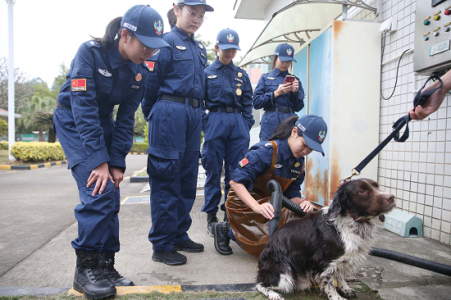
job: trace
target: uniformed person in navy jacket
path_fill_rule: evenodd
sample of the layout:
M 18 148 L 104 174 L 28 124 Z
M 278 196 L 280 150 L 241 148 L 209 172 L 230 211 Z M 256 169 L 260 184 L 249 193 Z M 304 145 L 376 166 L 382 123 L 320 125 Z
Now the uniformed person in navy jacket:
M 217 58 L 210 66 L 205 69 L 206 79 L 205 111 L 202 118 L 204 137 L 204 142 L 202 152 L 202 164 L 206 171 L 205 194 L 205 203 L 201 210 L 207 213 L 207 230 L 212 237 L 211 224 L 218 221 L 216 214 L 222 197 L 220 182 L 223 164 L 225 162 L 225 184 L 224 193 L 226 198 L 230 187 L 229 183 L 230 177 L 229 167 L 236 164 L 248 150 L 250 137 L 248 132 L 254 123 L 252 112 L 252 87 L 247 73 L 242 69 L 234 65 L 232 60 L 240 49 L 238 32 L 231 29 L 225 29 L 220 31 L 217 37 L 215 48 L 218 54 Z M 226 209 L 222 206 L 222 211 Z
M 254 92 L 253 103 L 255 109 L 264 109 L 265 112 L 262 117 L 261 122 L 260 141 L 267 141 L 272 134 L 277 125 L 288 117 L 293 116 L 304 107 L 304 91 L 301 83 L 297 76 L 291 83 L 284 83 L 287 75 L 292 77 L 288 70 L 294 60 L 294 48 L 290 45 L 286 43 L 277 46 L 275 50 L 273 64 L 273 70 L 266 74 L 262 75 Z
M 202 43 L 194 39 L 194 34 L 203 23 L 206 11 L 213 11 L 212 7 L 206 4 L 205 0 L 181 0 L 168 12 L 169 21 L 172 27 L 172 31 L 164 35 L 164 39 L 173 49 L 164 49 L 150 58 L 151 71 L 146 82 L 146 90 L 142 105 L 143 112 L 149 124 L 148 171 L 149 176 L 152 225 L 148 237 L 153 246 L 152 260 L 171 265 L 183 264 L 187 261 L 186 256 L 176 251 L 203 252 L 204 246 L 191 240 L 187 233 L 192 221 L 190 214 L 196 196 L 201 130 L 202 103 L 205 93 L 205 76 L 204 72 L 207 62 L 206 49 Z
M 258 257 L 269 239 L 268 230 L 268 221 L 274 217 L 274 208 L 270 202 L 271 194 L 267 188 L 267 183 L 272 179 L 276 180 L 280 185 L 285 196 L 298 205 L 306 212 L 312 211 L 313 205 L 306 199 L 302 197 L 300 187 L 305 177 L 305 157 L 313 151 L 319 152 L 324 156 L 322 145 L 327 135 L 327 125 L 321 117 L 313 115 L 307 115 L 300 118 L 293 116 L 286 119 L 278 125 L 269 140 L 261 142 L 253 146 L 231 173 L 231 189 L 226 202 L 228 221 L 214 224 L 213 228 L 216 250 L 223 255 L 229 255 L 233 253 L 229 243 L 231 237 L 248 253 Z M 281 225 L 290 219 L 285 210 L 281 216 Z
M 121 276 L 114 268 L 114 254 L 120 250 L 118 216 L 120 205 L 119 185 L 126 167 L 125 158 L 133 143 L 134 115 L 142 99 L 149 70 L 145 62 L 154 52 L 155 48 L 170 47 L 162 38 L 163 24 L 161 16 L 151 7 L 137 4 L 127 11 L 123 18 L 119 17 L 110 22 L 103 38 L 94 39 L 81 45 L 72 63 L 66 80 L 59 93 L 57 107 L 54 112 L 54 127 L 79 190 L 80 203 L 75 209 L 75 216 L 78 222 L 78 237 L 72 241 L 72 246 L 76 250 L 77 264 L 73 286 L 75 290 L 83 293 L 88 298 L 103 298 L 116 294 L 115 286 L 134 285 L 131 281 Z M 115 105 L 119 105 L 116 120 L 111 117 Z

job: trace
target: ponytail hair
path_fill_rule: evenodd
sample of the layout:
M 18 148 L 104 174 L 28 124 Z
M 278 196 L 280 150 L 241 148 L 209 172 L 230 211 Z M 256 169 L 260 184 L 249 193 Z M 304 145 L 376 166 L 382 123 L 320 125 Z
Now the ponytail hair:
M 286 139 L 290 136 L 293 128 L 296 127 L 296 121 L 300 118 L 297 116 L 291 116 L 286 119 L 279 124 L 275 129 L 272 135 L 269 139 L 269 141 L 279 139 L 281 140 Z M 297 130 L 298 135 L 301 137 L 303 136 L 301 131 Z
M 110 50 L 117 46 L 119 41 L 121 37 L 121 29 L 122 31 L 121 25 L 122 17 L 118 17 L 114 19 L 108 24 L 108 25 L 106 29 L 105 34 L 102 38 L 95 38 L 91 36 L 93 39 L 93 41 L 99 42 L 104 47 L 109 50 Z
M 274 70 L 276 66 L 276 63 L 278 56 L 276 55 L 273 56 L 272 66 L 272 70 Z
M 172 30 L 173 27 L 174 28 L 177 22 L 177 18 L 174 12 L 174 10 L 175 6 L 169 10 L 167 14 L 168 20 Z M 179 9 L 184 9 L 182 8 L 186 5 L 182 4 L 177 4 L 177 7 L 179 7 Z

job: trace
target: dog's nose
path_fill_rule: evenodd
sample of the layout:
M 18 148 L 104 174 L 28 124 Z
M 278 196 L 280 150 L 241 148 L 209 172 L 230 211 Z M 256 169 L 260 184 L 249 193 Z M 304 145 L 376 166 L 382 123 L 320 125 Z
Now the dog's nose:
M 386 202 L 393 203 L 394 201 L 394 197 L 395 199 L 394 195 L 390 194 L 388 194 L 386 200 L 388 201 Z

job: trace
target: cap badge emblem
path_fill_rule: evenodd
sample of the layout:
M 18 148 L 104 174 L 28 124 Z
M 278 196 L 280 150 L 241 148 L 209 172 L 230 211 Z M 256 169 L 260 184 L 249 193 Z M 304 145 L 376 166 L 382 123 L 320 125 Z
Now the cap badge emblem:
M 320 131 L 319 134 L 319 141 L 322 141 L 320 142 L 324 141 L 324 140 L 326 136 L 326 131 Z
M 161 20 L 157 20 L 159 21 L 155 21 L 154 24 L 155 32 L 159 35 L 161 35 L 163 31 L 163 22 L 162 24 Z
M 227 35 L 227 39 L 231 44 L 234 40 L 234 36 L 232 34 L 228 34 L 230 35 Z
M 292 50 L 291 49 L 287 49 L 287 53 L 290 57 L 292 54 Z

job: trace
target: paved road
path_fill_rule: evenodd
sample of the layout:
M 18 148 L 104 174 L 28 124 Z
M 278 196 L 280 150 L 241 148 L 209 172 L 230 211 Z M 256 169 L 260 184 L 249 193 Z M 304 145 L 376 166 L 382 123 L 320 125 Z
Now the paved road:
M 56 236 L 76 222 L 73 209 L 79 203 L 78 191 L 74 180 L 66 165 L 60 165 L 41 169 L 22 171 L 0 170 L 0 277 L 13 267 L 46 244 Z M 147 155 L 128 155 L 127 160 L 127 168 L 125 176 L 130 176 L 135 171 L 143 169 L 146 165 Z M 122 199 L 135 190 L 137 186 L 130 186 L 129 180 L 125 180 L 121 185 Z

